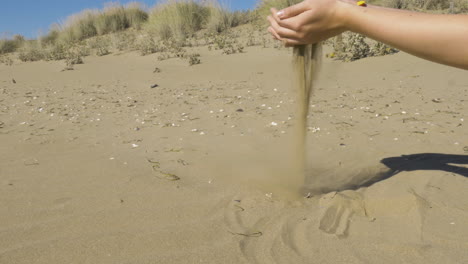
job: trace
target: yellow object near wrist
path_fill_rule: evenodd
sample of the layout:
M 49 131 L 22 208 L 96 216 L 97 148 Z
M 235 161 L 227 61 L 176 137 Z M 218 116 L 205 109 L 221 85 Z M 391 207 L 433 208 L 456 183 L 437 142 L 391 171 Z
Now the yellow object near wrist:
M 367 6 L 366 1 L 358 1 L 357 4 L 359 6 L 366 7 Z

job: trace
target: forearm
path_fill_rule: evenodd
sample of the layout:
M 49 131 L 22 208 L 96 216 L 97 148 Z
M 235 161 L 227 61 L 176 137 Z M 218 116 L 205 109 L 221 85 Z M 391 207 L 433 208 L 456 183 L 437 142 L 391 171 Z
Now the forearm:
M 367 8 L 347 4 L 342 13 L 344 24 L 347 30 L 362 34 L 419 57 L 433 61 L 465 69 L 468 69 L 468 15 L 441 15 L 412 12 L 373 7 Z

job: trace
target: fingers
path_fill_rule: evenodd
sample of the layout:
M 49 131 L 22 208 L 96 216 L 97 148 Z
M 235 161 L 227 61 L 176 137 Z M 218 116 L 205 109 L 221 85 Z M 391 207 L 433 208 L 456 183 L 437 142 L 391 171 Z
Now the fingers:
M 304 45 L 305 43 L 298 40 L 290 39 L 283 39 L 282 41 L 286 47 L 293 47 L 299 45 Z
M 273 16 L 268 16 L 268 20 L 270 23 L 271 27 L 280 38 L 297 38 L 297 32 L 288 28 L 283 27 L 278 24 L 277 20 L 275 20 Z
M 269 27 L 268 30 L 273 36 L 274 38 L 281 41 L 282 40 L 281 38 L 272 27 Z
M 298 40 L 285 38 L 280 37 L 272 27 L 269 27 L 268 30 L 272 35 L 274 38 L 275 39 L 280 41 L 283 43 L 285 47 L 293 47 L 297 45 L 301 45 L 305 44 L 305 43 Z
M 285 20 L 281 20 L 278 16 L 278 12 L 275 8 L 271 8 L 271 15 L 267 18 L 270 23 L 268 30 L 273 36 L 276 39 L 283 42 L 286 47 L 293 47 L 297 45 L 302 45 L 306 42 L 301 41 L 299 37 L 298 32 L 291 28 L 295 27 L 298 21 L 295 19 L 292 21 Z M 283 24 L 288 26 L 284 28 Z
M 280 19 L 284 19 L 296 16 L 308 10 L 307 5 L 305 1 L 304 1 L 300 3 L 289 7 L 279 11 L 276 14 Z
M 299 32 L 303 30 L 303 26 L 308 22 L 306 21 L 311 21 L 313 22 L 315 20 L 310 20 L 312 17 L 312 11 L 309 10 L 298 15 L 297 16 L 286 19 L 280 20 L 282 21 L 277 22 L 281 27 L 293 30 L 294 31 Z

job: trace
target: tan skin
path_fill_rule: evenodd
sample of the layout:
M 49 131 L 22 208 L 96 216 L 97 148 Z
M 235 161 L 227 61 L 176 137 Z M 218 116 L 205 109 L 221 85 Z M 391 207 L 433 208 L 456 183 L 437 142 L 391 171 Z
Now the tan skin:
M 429 14 L 372 6 L 363 7 L 357 6 L 356 2 L 348 0 L 306 0 L 298 4 L 279 11 L 272 9 L 272 13 L 268 18 L 270 23 L 269 32 L 277 39 L 284 42 L 286 46 L 291 46 L 316 43 L 337 35 L 346 31 L 350 31 L 362 34 L 419 57 L 436 62 L 468 70 L 468 15 L 451 15 Z

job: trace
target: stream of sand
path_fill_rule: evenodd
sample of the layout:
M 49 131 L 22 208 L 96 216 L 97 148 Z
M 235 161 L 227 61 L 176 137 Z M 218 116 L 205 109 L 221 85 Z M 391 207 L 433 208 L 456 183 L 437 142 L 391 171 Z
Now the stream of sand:
M 297 155 L 294 159 L 294 163 L 292 167 L 297 169 L 293 170 L 294 183 L 299 184 L 296 189 L 302 190 L 305 181 L 306 161 L 307 154 L 305 146 L 306 146 L 307 119 L 310 100 L 313 90 L 313 85 L 319 69 L 321 60 L 321 44 L 315 44 L 311 45 L 305 45 L 294 47 L 293 60 L 294 84 L 294 89 L 297 94 L 297 115 L 295 128 L 294 145 Z

